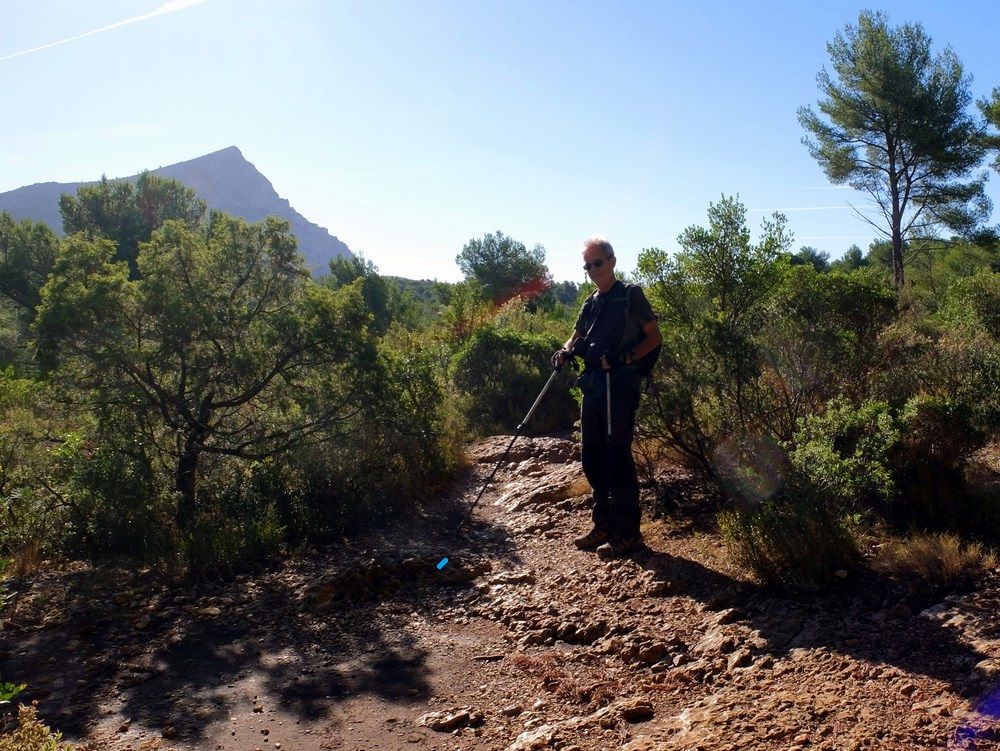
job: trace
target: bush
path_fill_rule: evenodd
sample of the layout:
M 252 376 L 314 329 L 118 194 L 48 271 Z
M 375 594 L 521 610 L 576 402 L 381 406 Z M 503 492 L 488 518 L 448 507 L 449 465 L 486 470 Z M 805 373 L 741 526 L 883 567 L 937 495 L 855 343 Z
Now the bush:
M 880 402 L 866 402 L 857 408 L 840 398 L 828 403 L 826 413 L 810 416 L 800 422 L 789 457 L 793 465 L 817 495 L 828 499 L 843 511 L 854 511 L 870 506 L 885 506 L 896 496 L 896 487 L 890 465 L 890 453 L 899 441 L 900 433 L 887 404 Z
M 771 312 L 758 337 L 766 364 L 763 369 L 762 400 L 757 410 L 779 440 L 788 441 L 795 430 L 797 421 L 806 415 L 823 409 L 826 402 L 838 396 L 861 400 L 869 394 L 871 374 L 880 365 L 879 332 L 895 318 L 896 296 L 890 285 L 879 275 L 868 270 L 851 273 L 839 270 L 821 274 L 811 266 L 790 266 L 785 268 L 781 281 L 769 302 Z
M 513 430 L 529 410 L 550 374 L 549 360 L 552 353 L 562 344 L 555 337 L 541 334 L 528 334 L 489 325 L 475 331 L 455 355 L 452 366 L 452 378 L 463 399 L 464 413 L 471 430 L 480 435 Z M 530 429 L 537 432 L 567 429 L 572 426 L 576 413 L 575 403 L 569 393 L 572 377 L 566 368 L 532 417 Z
M 438 365 L 440 349 L 401 329 L 396 329 L 382 342 L 379 361 L 369 364 L 365 392 L 350 415 L 332 429 L 320 432 L 294 449 L 260 462 L 216 461 L 207 466 L 198 525 L 189 542 L 189 555 L 198 569 L 226 572 L 262 564 L 282 548 L 328 541 L 358 528 L 381 522 L 425 501 L 449 480 L 460 460 L 460 446 L 453 415 L 448 411 Z
M 887 458 L 900 435 L 885 403 L 869 402 L 856 408 L 843 400 L 833 400 L 823 415 L 814 415 L 802 420 L 788 456 L 788 470 L 775 494 L 755 505 L 745 505 L 720 514 L 720 529 L 734 559 L 754 573 L 762 582 L 793 590 L 817 590 L 832 581 L 835 571 L 857 560 L 858 553 L 854 532 L 869 504 L 885 505 L 895 495 L 895 486 Z
M 905 456 L 912 462 L 929 462 L 948 470 L 956 470 L 962 459 L 982 443 L 985 436 L 976 426 L 972 407 L 965 403 L 953 401 L 945 397 L 922 394 L 909 399 L 900 416 Z
M 51 418 L 49 403 L 38 382 L 15 376 L 13 368 L 0 370 L 0 555 L 12 557 L 15 561 L 14 570 L 19 575 L 32 571 L 43 556 L 62 542 L 65 536 L 66 510 L 57 492 L 53 492 L 50 474 L 50 435 L 57 434 L 65 425 Z
M 222 493 L 204 492 L 205 509 L 198 512 L 184 545 L 185 559 L 192 573 L 201 575 L 227 576 L 240 571 L 254 570 L 274 558 L 281 548 L 285 532 L 279 524 L 274 504 L 264 499 L 252 487 L 246 490 L 233 487 Z
M 935 594 L 972 584 L 997 565 L 996 557 L 977 542 L 964 544 L 956 534 L 916 534 L 905 539 L 892 542 L 882 548 L 876 563 L 877 568 L 895 577 L 918 580 L 921 586 Z
M 148 561 L 166 556 L 175 546 L 175 529 L 172 517 L 172 507 L 162 490 L 162 482 L 157 477 L 140 441 L 128 441 L 112 427 L 87 433 L 79 431 L 64 435 L 62 444 L 53 451 L 53 493 L 58 494 L 65 518 L 65 538 L 63 542 L 67 550 L 91 556 L 125 555 Z
M 771 314 L 767 305 L 782 275 L 777 261 L 790 242 L 781 215 L 763 223 L 761 242 L 751 245 L 745 209 L 737 199 L 725 198 L 708 208 L 709 227 L 689 226 L 678 239 L 682 249 L 673 257 L 659 249 L 647 249 L 640 255 L 637 276 L 658 316 L 663 337 L 663 349 L 646 406 L 638 413 L 639 433 L 650 439 L 660 438 L 706 477 L 714 477 L 711 449 L 726 436 L 754 433 L 769 428 L 761 411 L 761 376 L 765 363 L 758 336 Z
M 9 732 L 0 734 L 0 751 L 73 751 L 73 745 L 61 741 L 61 734 L 53 731 L 38 720 L 36 710 L 32 705 L 20 705 L 18 712 L 18 723 L 16 728 Z
M 956 286 L 958 295 L 966 300 L 979 319 L 981 323 L 995 341 L 1000 341 L 1000 273 L 988 270 L 982 270 L 974 276 L 964 280 Z
M 859 558 L 850 520 L 822 494 L 813 492 L 804 478 L 798 482 L 791 482 L 778 494 L 755 505 L 722 512 L 719 517 L 720 530 L 734 561 L 753 572 L 761 582 L 784 589 L 809 591 L 819 589 L 832 581 L 836 570 L 846 567 Z

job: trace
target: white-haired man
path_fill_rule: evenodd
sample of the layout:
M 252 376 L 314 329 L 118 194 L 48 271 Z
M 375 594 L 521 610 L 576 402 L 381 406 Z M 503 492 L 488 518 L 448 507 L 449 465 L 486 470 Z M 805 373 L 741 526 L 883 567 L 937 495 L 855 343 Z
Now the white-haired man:
M 570 338 L 552 357 L 553 365 L 559 368 L 573 354 L 583 357 L 584 371 L 577 383 L 583 392 L 581 412 L 582 462 L 584 472 L 593 490 L 592 530 L 573 542 L 582 550 L 596 550 L 601 556 L 618 557 L 641 548 L 639 488 L 631 447 L 640 392 L 639 360 L 661 345 L 662 339 L 657 319 L 642 289 L 636 285 L 626 285 L 615 277 L 616 258 L 611 244 L 604 238 L 594 237 L 584 242 L 583 253 L 584 268 L 598 288 L 583 305 Z

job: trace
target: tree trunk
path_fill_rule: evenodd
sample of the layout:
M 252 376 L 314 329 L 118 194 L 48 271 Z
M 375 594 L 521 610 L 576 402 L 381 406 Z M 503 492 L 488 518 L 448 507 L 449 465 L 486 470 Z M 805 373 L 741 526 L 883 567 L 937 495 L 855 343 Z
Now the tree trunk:
M 902 250 L 903 246 L 898 220 L 894 219 L 894 225 L 892 229 L 892 252 L 891 256 L 894 284 L 898 292 L 903 286 L 904 281 L 903 258 L 903 254 Z
M 180 495 L 175 519 L 178 527 L 185 534 L 189 532 L 194 519 L 197 481 L 197 468 L 201 450 L 201 446 L 197 439 L 192 439 L 187 442 L 185 449 L 178 462 L 175 477 L 175 489 Z
M 209 434 L 208 425 L 214 399 L 214 388 L 208 394 L 200 405 L 197 422 L 193 423 L 193 431 L 186 436 L 183 451 L 179 459 L 175 476 L 175 491 L 180 494 L 175 520 L 179 529 L 185 534 L 190 531 L 195 515 L 198 464 L 203 446 Z
M 898 292 L 902 288 L 904 280 L 901 226 L 903 209 L 901 205 L 899 179 L 896 173 L 896 145 L 890 137 L 888 145 L 889 168 L 888 172 L 890 197 L 892 203 L 891 228 L 891 239 L 892 245 L 891 258 L 894 284 Z

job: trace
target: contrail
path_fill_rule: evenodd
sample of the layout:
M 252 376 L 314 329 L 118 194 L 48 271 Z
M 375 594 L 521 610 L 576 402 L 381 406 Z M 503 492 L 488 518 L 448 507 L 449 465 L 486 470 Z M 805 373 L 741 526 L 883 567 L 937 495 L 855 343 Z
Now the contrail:
M 754 209 L 750 209 L 751 212 L 762 212 L 777 211 L 781 212 L 804 211 L 833 210 L 844 210 L 850 208 L 847 206 L 819 206 L 815 207 L 793 207 L 789 208 L 767 209 L 760 208 Z
M 206 1 L 207 0 L 169 0 L 150 12 L 90 31 L 37 47 L 0 57 L 0 62 L 47 49 L 53 47 L 127 25 L 188 8 Z

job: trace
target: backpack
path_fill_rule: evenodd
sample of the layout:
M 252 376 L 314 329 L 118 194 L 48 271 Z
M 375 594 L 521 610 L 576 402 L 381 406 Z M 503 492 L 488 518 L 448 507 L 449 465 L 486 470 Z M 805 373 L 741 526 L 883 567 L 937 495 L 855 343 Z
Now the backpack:
M 662 343 L 638 360 L 636 364 L 637 371 L 641 377 L 648 377 L 651 373 L 660 355 L 662 348 Z M 622 344 L 624 349 L 629 320 L 631 316 L 631 311 L 630 313 L 632 292 L 638 285 L 635 285 L 626 283 L 625 306 L 625 311 L 626 329 L 623 333 L 623 339 Z M 634 346 L 643 338 L 642 337 L 633 341 L 629 346 Z

